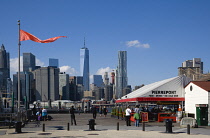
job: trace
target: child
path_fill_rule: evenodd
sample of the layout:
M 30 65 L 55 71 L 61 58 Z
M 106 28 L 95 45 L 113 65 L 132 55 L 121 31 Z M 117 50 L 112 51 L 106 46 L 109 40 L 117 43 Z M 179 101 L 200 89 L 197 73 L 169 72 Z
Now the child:
M 137 111 L 134 115 L 135 122 L 135 126 L 138 127 L 139 127 L 140 115 Z
M 37 127 L 41 126 L 40 125 L 41 117 L 41 112 L 39 110 L 36 114 L 37 118 Z

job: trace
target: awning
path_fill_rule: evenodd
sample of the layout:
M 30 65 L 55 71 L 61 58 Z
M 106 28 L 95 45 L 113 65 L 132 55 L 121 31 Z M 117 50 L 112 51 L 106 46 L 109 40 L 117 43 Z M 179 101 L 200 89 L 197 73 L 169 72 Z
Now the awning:
M 130 102 L 134 102 L 138 101 L 143 102 L 153 102 L 157 101 L 155 102 L 160 101 L 185 101 L 185 98 L 183 97 L 139 97 L 135 98 L 131 98 L 125 99 L 116 100 L 116 103 Z

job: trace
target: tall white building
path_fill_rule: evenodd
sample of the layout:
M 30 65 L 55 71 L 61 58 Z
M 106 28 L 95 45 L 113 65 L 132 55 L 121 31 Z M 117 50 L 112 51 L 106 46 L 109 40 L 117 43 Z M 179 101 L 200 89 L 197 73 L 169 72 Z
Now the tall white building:
M 85 47 L 85 40 L 84 42 L 84 47 L 80 49 L 80 72 L 82 77 L 83 75 L 83 79 L 84 91 L 89 91 L 89 84 L 90 86 L 89 79 L 89 52 L 88 48 Z

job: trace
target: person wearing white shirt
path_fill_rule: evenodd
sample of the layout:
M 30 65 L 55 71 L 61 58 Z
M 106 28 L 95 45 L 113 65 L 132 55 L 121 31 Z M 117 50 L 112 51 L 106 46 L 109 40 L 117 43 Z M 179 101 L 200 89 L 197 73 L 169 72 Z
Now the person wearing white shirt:
M 130 117 L 131 119 L 131 110 L 129 106 L 128 106 L 126 110 L 125 109 L 126 116 L 125 114 L 126 120 L 126 124 L 127 126 L 131 126 Z

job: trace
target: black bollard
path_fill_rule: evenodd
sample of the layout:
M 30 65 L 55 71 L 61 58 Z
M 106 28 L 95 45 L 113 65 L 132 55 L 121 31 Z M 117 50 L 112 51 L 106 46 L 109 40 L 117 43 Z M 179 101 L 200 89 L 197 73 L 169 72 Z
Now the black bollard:
M 145 122 L 143 122 L 142 125 L 142 131 L 145 131 Z
M 187 134 L 191 135 L 190 134 L 190 125 L 188 123 L 187 128 Z
M 22 122 L 15 122 L 15 132 L 17 133 L 21 133 L 22 131 L 21 130 L 21 126 Z
M 43 132 L 45 132 L 45 124 L 43 122 Z
M 119 131 L 119 122 L 117 122 L 117 131 Z
M 70 129 L 69 123 L 67 123 L 67 131 L 71 130 Z
M 166 133 L 173 133 L 172 130 L 172 121 L 170 119 L 166 119 L 165 123 L 166 125 L 165 124 L 166 128 Z

